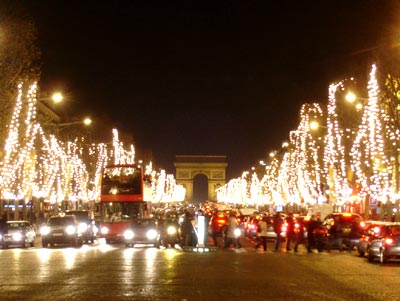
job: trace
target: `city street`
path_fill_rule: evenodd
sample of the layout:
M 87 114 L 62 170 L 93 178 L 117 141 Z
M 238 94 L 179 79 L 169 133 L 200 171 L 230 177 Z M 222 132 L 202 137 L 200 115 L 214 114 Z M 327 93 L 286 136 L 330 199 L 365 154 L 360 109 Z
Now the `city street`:
M 308 254 L 303 246 L 298 253 L 290 252 L 272 252 L 272 241 L 267 252 L 255 251 L 252 242 L 246 240 L 242 249 L 220 249 L 207 253 L 184 252 L 179 249 L 159 249 L 147 247 L 126 248 L 122 245 L 107 245 L 99 242 L 91 246 L 85 244 L 82 248 L 60 247 L 45 249 L 38 244 L 33 248 L 24 249 L 14 248 L 0 251 L 0 285 L 1 300 L 246 300 L 400 300 L 400 262 L 394 262 L 382 265 L 377 262 L 368 263 L 366 259 L 358 257 L 355 251 L 351 253 L 334 251 Z

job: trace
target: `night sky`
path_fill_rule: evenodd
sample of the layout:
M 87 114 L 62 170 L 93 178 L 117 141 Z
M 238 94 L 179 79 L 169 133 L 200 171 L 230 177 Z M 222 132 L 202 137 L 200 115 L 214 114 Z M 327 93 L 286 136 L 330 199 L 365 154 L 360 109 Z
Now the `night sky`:
M 42 73 L 40 85 L 42 90 L 62 89 L 68 96 L 77 115 L 89 111 L 95 122 L 109 125 L 110 137 L 113 126 L 132 135 L 136 146 L 140 148 L 151 148 L 157 165 L 172 174 L 175 155 L 228 155 L 228 179 L 238 176 L 288 139 L 289 131 L 297 128 L 299 111 L 302 104 L 315 101 L 326 105 L 329 83 L 366 72 L 370 65 L 370 48 L 395 35 L 393 22 L 398 19 L 391 0 L 295 1 L 272 0 L 256 1 L 38 1 L 24 1 L 38 27 L 40 48 L 42 52 Z

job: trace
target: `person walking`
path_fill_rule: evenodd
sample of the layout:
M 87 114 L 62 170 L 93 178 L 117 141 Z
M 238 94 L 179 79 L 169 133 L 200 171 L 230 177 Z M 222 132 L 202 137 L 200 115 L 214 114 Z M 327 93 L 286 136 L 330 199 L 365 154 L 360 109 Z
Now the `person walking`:
M 265 216 L 259 221 L 258 226 L 258 241 L 255 247 L 256 251 L 262 244 L 264 252 L 265 251 L 267 251 L 267 216 Z
M 229 246 L 233 244 L 234 248 L 241 248 L 241 245 L 238 237 L 236 237 L 235 232 L 236 229 L 239 229 L 239 224 L 237 220 L 235 215 L 231 212 L 228 219 L 228 225 L 227 223 L 226 231 L 224 247 L 225 249 L 229 247 Z
M 194 244 L 193 240 L 194 230 L 190 213 L 186 210 L 181 226 L 180 230 L 181 232 L 181 246 L 193 246 Z
M 276 238 L 274 251 L 276 252 L 280 250 L 280 246 L 281 244 L 282 238 L 281 234 L 284 221 L 283 220 L 280 213 L 278 212 L 277 212 L 274 217 L 273 223 L 274 231 L 276 234 Z
M 287 217 L 286 218 L 286 240 L 286 249 L 287 251 L 291 251 L 291 250 L 290 246 L 292 241 L 294 244 L 294 235 L 295 237 L 294 229 L 295 223 L 294 218 L 292 213 L 289 213 Z

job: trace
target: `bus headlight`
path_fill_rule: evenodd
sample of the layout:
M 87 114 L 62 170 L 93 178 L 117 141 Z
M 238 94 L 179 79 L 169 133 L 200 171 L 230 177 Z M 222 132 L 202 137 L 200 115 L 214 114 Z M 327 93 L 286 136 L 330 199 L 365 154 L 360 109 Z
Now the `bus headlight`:
M 50 232 L 50 228 L 46 226 L 43 226 L 40 230 L 41 235 L 44 236 L 48 235 Z
M 68 227 L 67 225 L 66 232 L 68 235 L 72 235 L 75 234 L 76 230 L 76 228 L 74 226 L 70 225 Z
M 133 231 L 128 229 L 128 231 L 127 229 L 124 233 L 124 237 L 126 240 L 130 240 L 133 239 L 134 235 L 134 232 Z
M 100 231 L 101 233 L 101 234 L 105 235 L 109 233 L 109 229 L 106 227 L 101 227 Z
M 157 232 L 156 230 L 149 230 L 148 232 L 147 230 L 146 236 L 149 240 L 153 240 L 153 239 L 157 238 L 158 233 Z

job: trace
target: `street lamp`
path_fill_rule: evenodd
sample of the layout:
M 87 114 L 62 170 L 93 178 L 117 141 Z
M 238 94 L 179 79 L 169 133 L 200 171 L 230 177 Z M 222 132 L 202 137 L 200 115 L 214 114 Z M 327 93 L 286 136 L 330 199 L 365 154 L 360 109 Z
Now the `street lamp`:
M 318 130 L 320 128 L 325 128 L 325 129 L 328 127 L 320 125 L 319 122 L 315 121 L 311 121 L 309 124 L 310 129 L 313 130 Z
M 63 123 L 59 123 L 55 124 L 57 127 L 61 127 L 73 125 L 79 124 L 90 125 L 92 122 L 92 120 L 88 117 L 83 120 L 70 122 Z
M 362 98 L 357 96 L 352 92 L 350 91 L 346 94 L 345 99 L 346 101 L 352 104 L 357 100 L 369 101 L 368 100 L 367 98 Z M 362 109 L 363 107 L 363 105 L 359 102 L 358 101 L 355 105 L 355 107 L 358 111 Z

